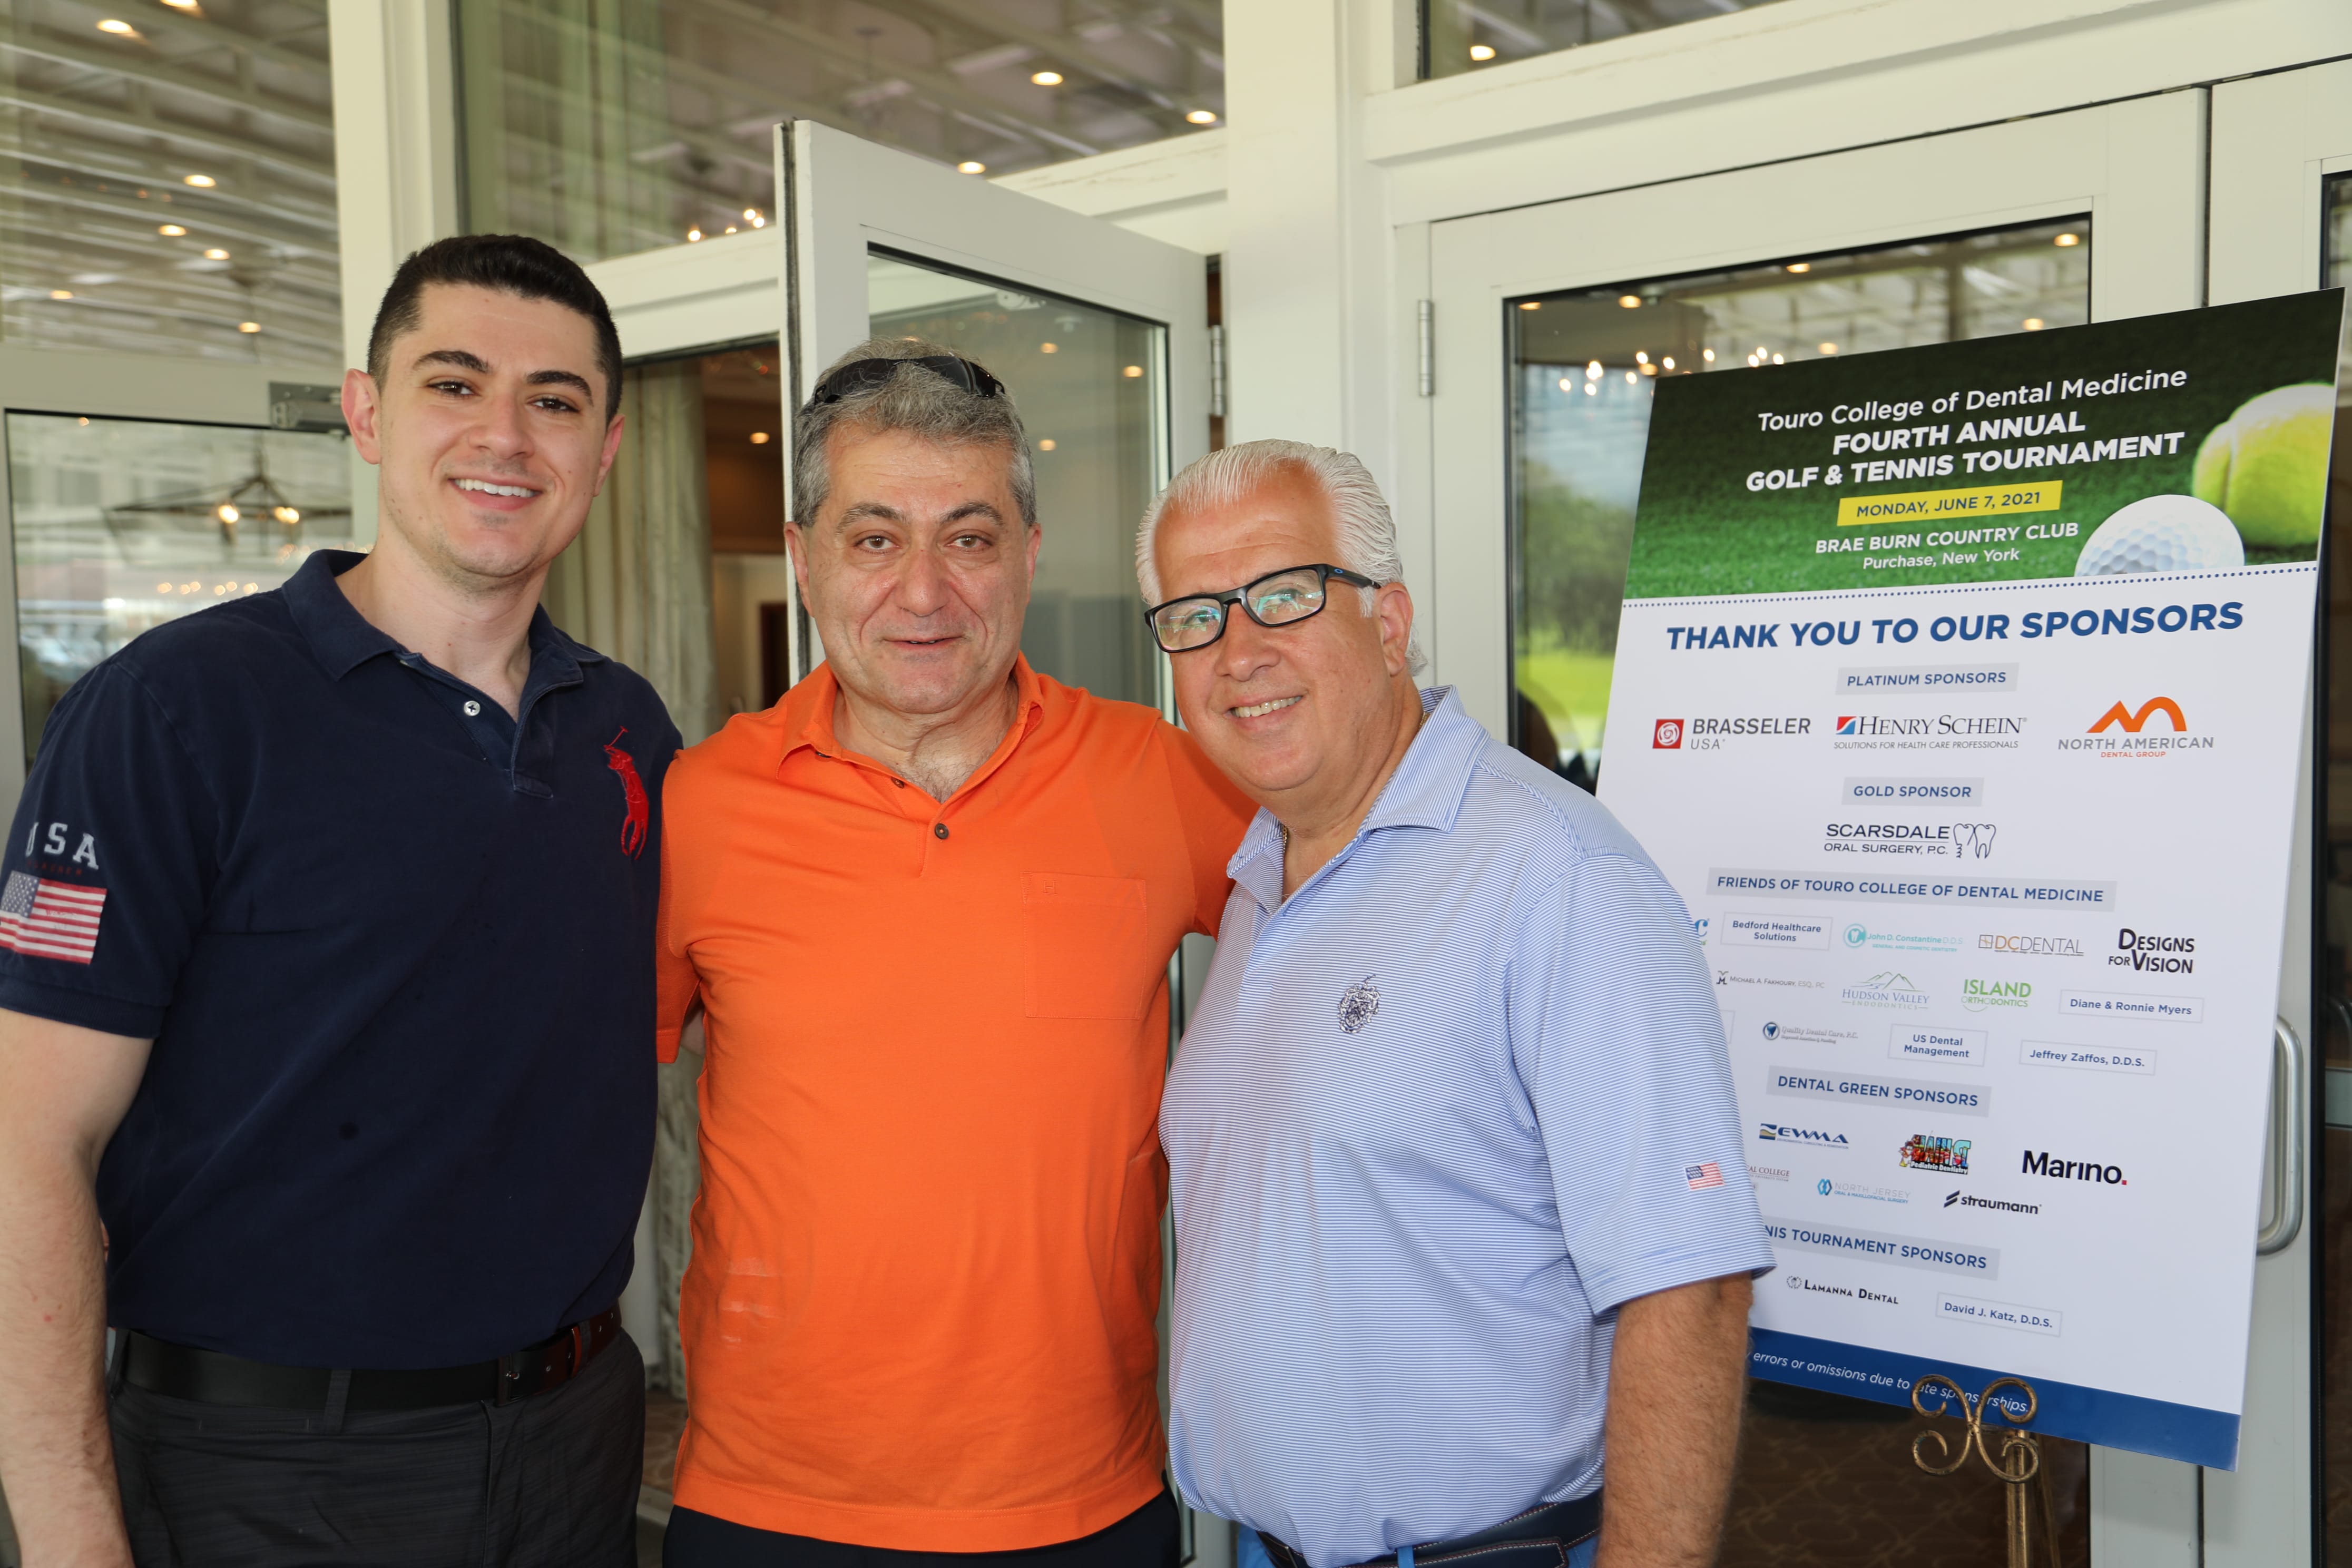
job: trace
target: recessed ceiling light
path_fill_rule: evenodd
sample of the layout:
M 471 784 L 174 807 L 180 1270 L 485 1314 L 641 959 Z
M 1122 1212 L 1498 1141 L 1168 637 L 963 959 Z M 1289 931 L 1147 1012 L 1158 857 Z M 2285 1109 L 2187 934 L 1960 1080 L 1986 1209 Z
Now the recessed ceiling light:
M 1834 342 L 1821 342 L 1817 346 L 1819 353 L 1825 356 L 1833 356 L 1839 352 L 1838 346 Z
M 162 237 L 183 237 L 188 232 L 184 226 L 173 224 L 160 225 L 157 231 Z
M 1523 310 L 1529 311 L 1540 310 L 1541 307 L 1540 301 L 1521 301 L 1517 307 Z
M 1055 342 L 1047 342 L 1040 343 L 1040 352 L 1048 354 L 1058 353 L 1058 346 Z
M 687 237 L 688 242 L 699 242 L 704 237 L 700 228 L 697 226 L 689 228 Z
M 191 14 L 197 14 L 200 8 L 196 0 L 163 0 L 163 4 L 181 11 Z
M 771 438 L 770 433 L 763 431 L 755 431 L 750 435 L 750 442 L 754 445 L 763 445 L 768 444 Z
M 957 163 L 956 168 L 959 173 L 971 175 L 977 175 L 986 173 L 986 165 L 982 163 L 972 160 L 967 160 Z
M 113 18 L 100 20 L 96 25 L 98 30 L 112 35 L 123 37 L 137 37 L 136 29 L 128 22 Z
M 1040 450 L 1046 451 L 1052 451 L 1055 449 L 1057 444 L 1054 438 L 1045 438 L 1038 441 L 1037 445 Z
M 2025 318 L 2021 324 L 2024 331 L 2037 331 L 2042 330 L 2046 324 L 2042 318 Z
M 1481 62 L 1490 60 L 1496 57 L 1496 51 L 1492 46 L 1485 44 L 1474 44 L 1468 48 L 1471 60 Z
M 299 509 L 289 505 L 278 505 L 272 509 L 272 516 L 282 524 L 291 526 L 299 524 L 302 519 Z
M 1793 274 L 1801 274 L 1809 272 L 1811 268 L 1811 264 L 1806 262 L 1787 264 L 1786 270 Z
M 1638 296 L 1628 294 L 1621 296 L 1618 302 L 1623 308 L 1632 309 L 1638 308 L 1642 302 Z
M 1063 84 L 1064 79 L 1060 73 L 1050 69 L 1043 69 L 1033 73 L 1030 78 L 1033 84 L 1046 87 L 1057 86 Z
M 1123 368 L 1122 374 L 1128 378 L 1140 378 L 1144 374 L 1143 366 L 1136 364 L 1130 364 Z
M 213 176 L 202 174 L 191 174 L 184 176 L 184 184 L 197 188 L 211 188 L 216 185 L 217 182 Z
M 2061 247 L 2071 247 L 2080 244 L 2080 237 L 2076 234 L 2068 232 L 2060 234 L 2054 237 L 2053 244 Z
M 262 329 L 259 322 L 247 321 L 237 323 L 237 329 L 241 333 L 251 334 L 258 334 Z
M 61 289 L 51 289 L 48 297 L 53 300 L 68 300 L 75 298 L 70 290 Z
M 235 523 L 242 520 L 239 509 L 233 504 L 224 502 L 215 509 L 215 515 L 222 523 Z
M 203 254 L 205 259 L 217 261 L 228 259 L 230 254 L 226 249 L 216 247 L 212 247 L 205 250 Z
M 1216 111 L 1205 109 L 1197 109 L 1187 113 L 1185 119 L 1190 123 L 1205 126 L 1216 123 L 1219 118 Z

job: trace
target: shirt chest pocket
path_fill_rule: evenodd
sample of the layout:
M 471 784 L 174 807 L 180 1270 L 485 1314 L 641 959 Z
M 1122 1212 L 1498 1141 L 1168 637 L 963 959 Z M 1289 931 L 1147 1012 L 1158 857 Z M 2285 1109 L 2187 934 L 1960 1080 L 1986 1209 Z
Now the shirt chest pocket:
M 1142 1019 L 1167 955 L 1149 952 L 1146 883 L 1141 879 L 1032 872 L 1024 878 L 1024 1012 L 1034 1018 Z

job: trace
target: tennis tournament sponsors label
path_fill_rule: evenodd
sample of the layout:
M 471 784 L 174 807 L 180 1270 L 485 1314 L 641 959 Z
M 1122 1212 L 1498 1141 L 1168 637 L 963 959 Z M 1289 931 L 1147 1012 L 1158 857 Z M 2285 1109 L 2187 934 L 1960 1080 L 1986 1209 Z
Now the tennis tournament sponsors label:
M 1761 371 L 1659 377 L 1611 693 L 1602 797 L 1658 861 L 1706 931 L 1732 1062 L 1781 1273 L 1757 1294 L 1755 1373 L 1902 1404 L 1917 1374 L 1939 1370 L 1969 1388 L 2013 1373 L 2041 1394 L 2040 1430 L 2218 1467 L 2235 1464 L 2294 787 L 2342 307 L 2338 293 Z

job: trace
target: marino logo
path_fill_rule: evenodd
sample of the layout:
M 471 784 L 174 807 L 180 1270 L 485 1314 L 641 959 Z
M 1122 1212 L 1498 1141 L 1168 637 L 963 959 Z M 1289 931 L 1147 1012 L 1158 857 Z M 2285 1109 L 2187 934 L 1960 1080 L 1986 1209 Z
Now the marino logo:
M 1991 1007 L 2021 1008 L 2029 1006 L 2032 990 L 2031 984 L 2024 982 L 1990 982 L 1971 978 L 1963 982 L 1962 1006 L 1972 1012 L 1980 1012 Z
M 1760 1141 L 1775 1141 L 1797 1142 L 1825 1148 L 1850 1149 L 1850 1142 L 1844 1134 L 1829 1132 L 1786 1124 L 1759 1123 L 1757 1135 Z
M 2093 1162 L 2072 1161 L 2029 1150 L 2023 1152 L 2021 1173 L 2045 1176 L 2054 1179 L 2074 1180 L 2117 1185 L 2129 1184 L 2118 1166 Z
M 1683 721 L 1676 719 L 1656 720 L 1654 728 L 1654 749 L 1679 749 L 1682 743 L 1684 730 Z
M 1372 982 L 1374 977 L 1368 975 L 1361 983 L 1350 986 L 1344 994 L 1339 1005 L 1339 1017 L 1343 1031 L 1351 1035 L 1360 1031 L 1380 1009 L 1380 995 Z
M 1858 983 L 1843 987 L 1841 1000 L 1854 1005 L 1914 1010 L 1927 1008 L 1931 999 L 1902 973 L 1889 970 L 1881 972 Z
M 2117 951 L 2107 955 L 2110 965 L 2145 973 L 2189 973 L 2194 971 L 2195 939 L 2191 937 L 2147 935 L 2125 927 L 2118 931 Z
M 2125 758 L 2163 755 L 2169 752 L 2215 749 L 2214 736 L 2191 732 L 2180 705 L 2168 697 L 2152 697 L 2135 710 L 2118 700 L 2083 735 L 2061 737 L 2059 750 Z M 2165 729 L 2150 729 L 2150 721 L 2160 715 L 2168 723 Z
M 1948 1173 L 1968 1173 L 1971 1141 L 1918 1133 L 1910 1139 L 1899 1149 L 1900 1164 L 1906 1168 L 1940 1171 Z

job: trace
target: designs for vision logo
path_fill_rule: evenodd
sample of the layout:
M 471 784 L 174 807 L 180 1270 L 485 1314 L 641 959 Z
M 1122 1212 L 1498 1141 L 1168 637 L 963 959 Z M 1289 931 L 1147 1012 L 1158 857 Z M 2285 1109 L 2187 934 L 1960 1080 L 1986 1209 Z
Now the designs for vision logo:
M 1344 993 L 1338 1008 L 1339 1018 L 1343 1031 L 1351 1035 L 1360 1031 L 1367 1022 L 1379 1012 L 1381 999 L 1371 976 L 1368 975 L 1361 983 L 1351 986 Z

